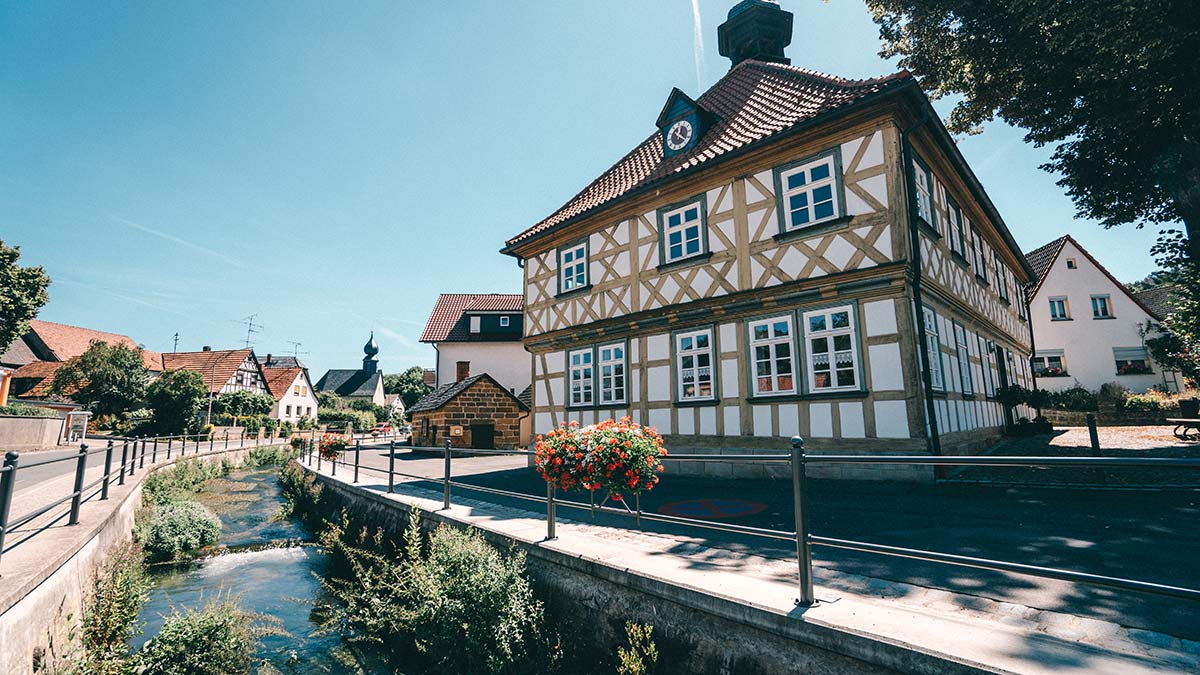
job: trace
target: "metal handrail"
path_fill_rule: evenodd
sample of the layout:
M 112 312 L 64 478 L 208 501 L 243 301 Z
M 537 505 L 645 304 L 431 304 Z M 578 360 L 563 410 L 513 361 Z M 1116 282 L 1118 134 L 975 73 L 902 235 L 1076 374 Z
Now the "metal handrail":
M 453 479 L 451 470 L 452 454 L 529 456 L 535 454 L 528 451 L 455 448 L 448 439 L 442 448 L 416 446 L 408 450 L 442 451 L 444 456 L 444 473 L 440 478 L 395 471 L 395 443 L 390 444 L 389 469 L 361 468 L 388 475 L 388 491 L 392 493 L 396 476 L 443 484 L 443 509 L 451 508 L 451 487 L 545 504 L 547 508 L 547 540 L 555 539 L 555 508 L 560 506 L 635 518 L 638 524 L 643 520 L 721 531 L 796 543 L 799 569 L 799 597 L 795 604 L 805 606 L 814 604 L 812 546 L 818 546 L 967 567 L 1034 576 L 1199 601 L 1200 590 L 1062 569 L 820 536 L 809 532 L 808 519 L 806 465 L 811 464 L 895 464 L 917 466 L 977 466 L 1044 467 L 1076 466 L 1122 468 L 1146 467 L 1200 469 L 1200 459 L 1180 458 L 1155 458 L 972 456 L 870 455 L 826 455 L 805 453 L 803 438 L 793 436 L 790 454 L 668 455 L 662 459 L 746 462 L 788 461 L 792 467 L 792 477 L 796 530 L 791 532 L 684 517 L 642 512 L 640 505 L 640 495 L 636 495 L 636 511 L 555 498 L 554 484 L 549 483 L 546 497 L 468 483 Z M 355 459 L 356 483 L 360 455 L 356 447 Z M 312 469 L 311 452 L 307 462 Z

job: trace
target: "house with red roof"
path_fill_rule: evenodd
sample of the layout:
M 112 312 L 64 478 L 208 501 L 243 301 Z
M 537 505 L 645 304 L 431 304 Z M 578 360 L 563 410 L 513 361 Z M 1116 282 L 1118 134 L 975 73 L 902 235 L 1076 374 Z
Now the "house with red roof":
M 1171 311 L 1171 286 L 1135 293 L 1119 281 L 1073 237 L 1067 235 L 1056 239 L 1030 252 L 1027 257 L 1038 278 L 1028 291 L 1035 343 L 1032 361 L 1039 388 L 1055 391 L 1081 386 L 1094 392 L 1106 383 L 1115 382 L 1131 391 L 1141 393 L 1152 387 L 1179 392 L 1183 380 L 1178 372 L 1165 369 L 1153 360 L 1144 343 L 1158 334 L 1157 327 Z
M 501 386 L 518 396 L 530 385 L 532 374 L 530 356 L 522 342 L 524 321 L 524 300 L 520 294 L 449 293 L 440 295 L 426 325 L 420 341 L 432 345 L 437 352 L 435 389 L 462 381 L 474 375 L 486 373 Z
M 304 367 L 264 367 L 263 371 L 267 387 L 276 402 L 270 414 L 275 419 L 296 423 L 304 416 L 316 421 L 318 406 L 315 390 Z
M 718 29 L 719 51 L 733 62 L 727 74 L 696 99 L 677 89 L 669 92 L 651 134 L 553 213 L 507 240 L 501 251 L 518 259 L 524 270 L 524 344 L 533 357 L 532 402 L 535 434 L 571 419 L 585 424 L 626 415 L 657 428 L 672 448 L 692 452 L 780 452 L 798 434 L 817 452 L 971 453 L 989 445 L 1016 416 L 995 400 L 996 389 L 1011 383 L 1029 386 L 1031 334 L 1022 293 L 1034 276 L 1005 223 L 915 79 L 907 72 L 855 81 L 791 65 L 784 49 L 791 43 L 793 15 L 772 1 L 742 0 Z M 870 478 L 931 477 L 933 471 L 862 465 L 835 469 L 838 476 Z

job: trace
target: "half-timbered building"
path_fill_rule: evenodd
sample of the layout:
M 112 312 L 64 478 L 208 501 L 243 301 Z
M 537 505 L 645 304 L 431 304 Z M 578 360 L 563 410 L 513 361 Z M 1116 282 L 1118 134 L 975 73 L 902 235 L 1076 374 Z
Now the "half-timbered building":
M 569 419 L 584 423 L 627 415 L 658 428 L 672 448 L 701 452 L 779 451 L 797 434 L 815 451 L 971 452 L 996 438 L 1007 413 L 994 399 L 998 387 L 1029 382 L 1030 332 L 1022 290 L 1032 273 L 1000 216 L 913 78 L 904 72 L 870 80 L 849 80 L 792 66 L 783 53 L 791 38 L 792 15 L 770 2 L 746 0 L 736 5 L 719 31 L 720 51 L 734 62 L 731 71 L 696 100 L 676 89 L 667 98 L 654 133 L 553 214 L 507 241 L 503 252 L 519 258 L 524 268 L 525 300 L 524 343 L 532 355 L 534 430 L 543 431 Z M 905 469 L 864 466 L 838 474 L 890 478 Z M 706 471 L 766 470 L 713 463 Z

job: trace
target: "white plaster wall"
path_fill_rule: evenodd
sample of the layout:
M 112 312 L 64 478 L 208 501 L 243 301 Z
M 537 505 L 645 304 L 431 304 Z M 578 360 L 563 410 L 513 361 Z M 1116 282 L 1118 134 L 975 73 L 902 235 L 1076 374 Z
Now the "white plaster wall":
M 1093 264 L 1073 242 L 1068 241 L 1049 271 L 1031 305 L 1036 352 L 1063 349 L 1065 366 L 1070 376 L 1059 378 L 1038 377 L 1039 386 L 1050 391 L 1069 388 L 1077 382 L 1087 389 L 1095 390 L 1107 382 L 1118 382 L 1130 390 L 1143 392 L 1152 385 L 1164 382 L 1161 370 L 1155 363 L 1153 375 L 1117 376 L 1113 353 L 1113 347 L 1137 347 L 1143 344 L 1137 329 L 1151 317 L 1102 271 Z M 1113 319 L 1092 319 L 1091 295 L 1109 294 Z M 1051 321 L 1049 298 L 1068 297 L 1069 321 Z M 1077 269 L 1067 269 L 1067 258 L 1076 260 Z
M 318 407 L 318 401 L 310 383 L 302 372 L 300 373 L 279 401 L 277 401 L 270 415 L 274 419 L 290 421 L 294 423 L 306 414 L 304 410 L 311 408 L 311 417 L 316 418 Z M 298 384 L 304 393 L 297 395 L 293 392 Z M 291 405 L 291 413 L 286 412 Z
M 470 361 L 470 375 L 487 373 L 505 387 L 519 394 L 531 383 L 531 356 L 520 342 L 447 342 L 438 344 L 437 381 L 438 386 L 456 382 L 456 362 L 461 361 Z

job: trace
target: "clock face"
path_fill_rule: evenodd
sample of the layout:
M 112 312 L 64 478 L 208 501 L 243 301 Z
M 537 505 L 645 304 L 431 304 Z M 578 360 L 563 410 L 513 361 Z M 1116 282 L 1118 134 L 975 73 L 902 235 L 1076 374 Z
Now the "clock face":
M 666 136 L 666 142 L 667 146 L 670 150 L 675 151 L 682 149 L 691 141 L 694 131 L 693 125 L 687 120 L 679 120 L 669 127 Z

